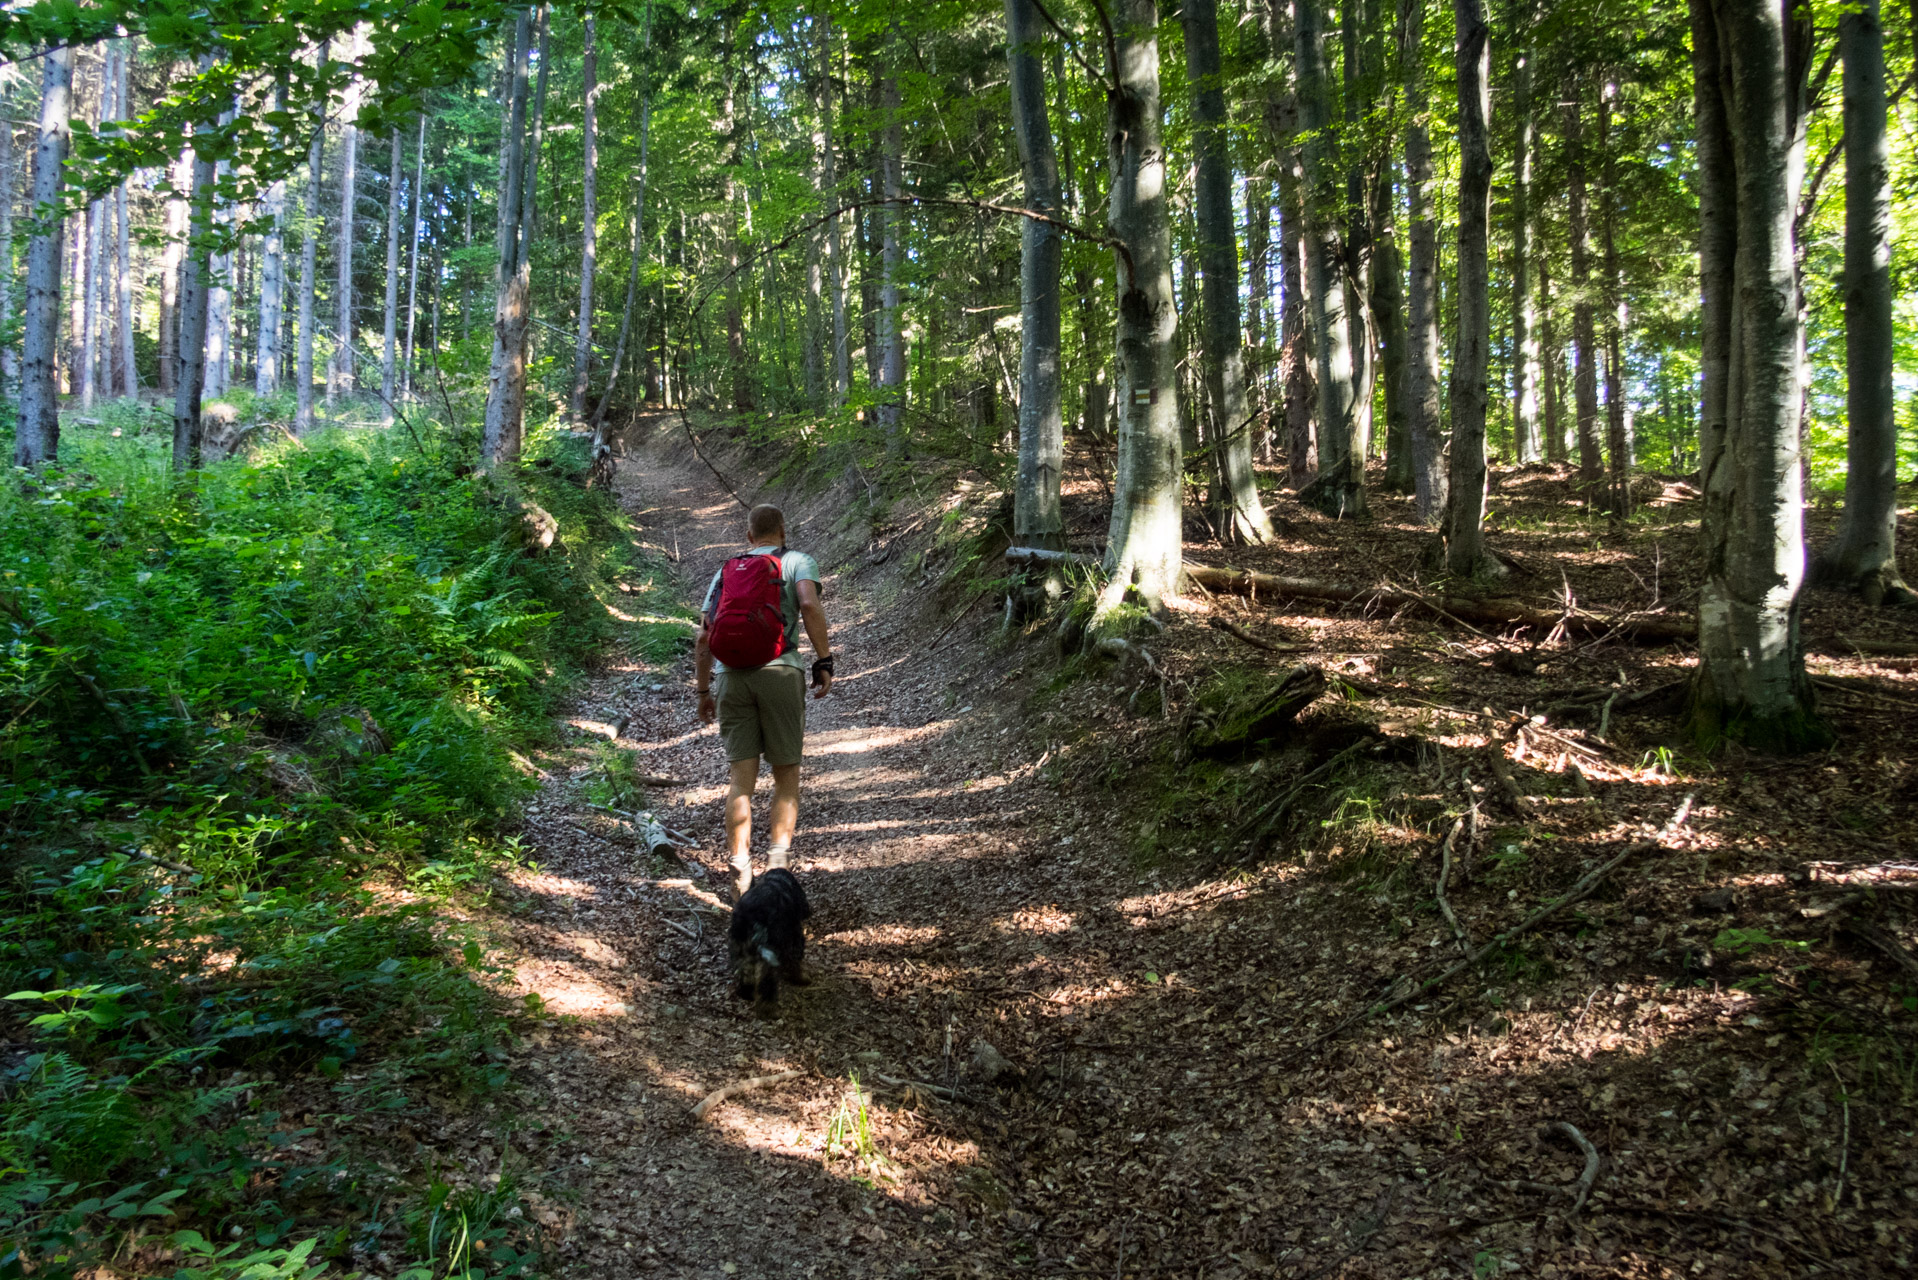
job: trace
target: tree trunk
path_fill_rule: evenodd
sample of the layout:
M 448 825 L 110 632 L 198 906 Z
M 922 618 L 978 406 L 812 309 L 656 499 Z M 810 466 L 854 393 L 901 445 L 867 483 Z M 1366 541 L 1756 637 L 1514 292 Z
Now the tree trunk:
M 629 271 L 621 321 L 608 374 L 607 384 L 593 415 L 593 455 L 596 467 L 602 455 L 605 459 L 603 481 L 610 486 L 613 477 L 614 465 L 605 426 L 633 326 L 644 236 L 644 216 L 649 168 L 651 101 L 649 73 L 651 64 L 647 62 L 647 76 L 642 78 L 640 112 L 640 142 L 639 165 L 635 180 Z M 648 58 L 651 42 L 651 25 L 649 8 L 642 20 L 642 58 Z
M 137 396 L 139 383 L 135 353 L 135 317 L 131 230 L 128 203 L 128 180 L 123 179 L 115 188 L 114 198 L 117 362 L 119 377 L 118 395 L 130 398 Z M 122 41 L 116 64 L 116 97 L 119 119 L 131 117 L 128 68 L 133 48 L 131 41 Z M 9 203 L 12 186 L 4 187 Z
M 209 300 L 207 239 L 213 224 L 216 166 L 213 159 L 194 152 L 188 242 L 182 268 L 180 292 L 180 327 L 176 375 L 171 466 L 176 473 L 199 469 L 202 459 L 202 427 L 201 412 L 204 375 L 208 357 L 206 339 Z M 202 73 L 211 66 L 211 55 L 203 55 L 200 61 Z
M 1799 420 L 1802 341 L 1792 224 L 1802 179 L 1802 151 L 1797 144 L 1810 20 L 1788 23 L 1780 0 L 1691 0 L 1701 228 L 1702 340 L 1701 470 L 1705 492 L 1700 534 L 1706 575 L 1699 595 L 1700 659 L 1691 712 L 1694 731 L 1710 743 L 1733 737 L 1761 750 L 1794 751 L 1829 743 L 1829 734 L 1817 720 L 1800 637 L 1804 554 Z
M 420 267 L 420 242 L 422 233 L 427 117 L 423 112 L 419 122 L 414 179 L 410 194 L 410 247 L 404 345 L 400 385 L 401 400 L 410 399 L 413 385 L 417 339 L 417 314 Z M 436 303 L 440 288 L 440 282 L 435 275 L 433 286 Z
M 1333 147 L 1346 155 L 1344 204 L 1345 230 L 1341 268 L 1345 291 L 1345 311 L 1350 338 L 1355 392 L 1353 455 L 1360 480 L 1371 454 L 1373 427 L 1373 390 L 1377 383 L 1375 335 L 1368 311 L 1373 245 L 1366 186 L 1366 111 L 1369 11 L 1376 0 L 1342 0 L 1339 5 L 1343 122 L 1343 136 Z
M 169 192 L 165 199 L 165 237 L 161 257 L 157 387 L 164 396 L 173 394 L 177 360 L 178 312 L 178 292 L 183 250 L 187 231 L 187 202 L 184 196 L 191 184 L 191 163 L 188 151 L 183 151 L 170 167 L 168 178 Z
M 1842 55 L 1845 164 L 1845 302 L 1848 436 L 1844 509 L 1835 540 L 1820 553 L 1812 569 L 1816 582 L 1860 594 L 1870 604 L 1913 602 L 1896 564 L 1897 482 L 1893 298 L 1891 275 L 1891 189 L 1889 167 L 1884 37 L 1879 0 L 1862 0 L 1838 20 Z
M 84 238 L 85 268 L 82 307 L 82 348 L 80 360 L 80 406 L 83 411 L 91 411 L 98 389 L 101 343 L 101 284 L 105 230 L 104 201 L 96 200 L 86 206 Z
M 1270 461 L 1271 424 L 1269 420 L 1269 395 L 1267 386 L 1271 266 L 1271 223 L 1272 189 L 1269 179 L 1248 173 L 1243 184 L 1247 215 L 1247 247 L 1246 378 L 1248 411 L 1253 417 L 1254 442 L 1263 439 L 1263 444 L 1254 443 L 1254 454 Z
M 399 334 L 399 290 L 401 263 L 400 239 L 401 191 L 403 179 L 403 146 L 399 129 L 390 129 L 389 189 L 387 195 L 385 286 L 384 292 L 381 373 L 382 421 L 392 423 L 398 390 Z
M 538 154 L 543 126 L 543 108 L 548 66 L 548 12 L 543 6 L 538 13 L 539 74 L 533 102 L 531 137 L 527 137 L 528 95 L 533 39 L 531 14 L 518 18 L 511 64 L 513 68 L 503 145 L 494 354 L 482 439 L 482 459 L 488 469 L 514 466 L 521 455 L 530 317 L 530 253 L 533 236 Z
M 1295 489 L 1302 489 L 1317 474 L 1316 392 L 1305 272 L 1304 186 L 1300 148 L 1289 141 L 1279 148 L 1278 161 L 1280 280 L 1284 435 L 1289 481 Z M 1275 135 L 1282 140 L 1296 137 L 1298 115 L 1295 91 L 1288 89 L 1281 110 L 1282 119 Z M 1287 0 L 1271 0 L 1275 6 Z
M 1211 434 L 1222 529 L 1241 542 L 1264 543 L 1273 538 L 1273 527 L 1258 494 L 1252 451 L 1252 416 L 1247 410 L 1238 281 L 1237 239 L 1232 198 L 1232 172 L 1225 131 L 1228 124 L 1219 43 L 1216 0 L 1184 0 L 1183 11 L 1189 78 L 1193 88 L 1193 121 L 1196 164 L 1194 209 L 1203 282 L 1204 374 L 1214 428 Z
M 1515 16 L 1522 30 L 1514 71 L 1512 97 L 1515 127 L 1511 192 L 1513 387 L 1513 432 L 1514 456 L 1520 464 L 1536 462 L 1541 456 L 1538 395 L 1539 367 L 1536 314 L 1531 288 L 1531 189 L 1535 147 L 1535 131 L 1532 102 L 1533 62 L 1531 39 L 1536 0 L 1524 0 Z
M 835 408 L 843 407 L 851 387 L 851 356 L 848 332 L 847 302 L 848 282 L 842 217 L 834 216 L 828 220 L 826 231 L 827 268 L 832 310 L 831 360 Z M 821 18 L 822 125 L 824 138 L 822 180 L 825 199 L 831 207 L 841 203 L 834 132 L 833 87 L 834 44 L 829 14 Z
M 1537 297 L 1538 331 L 1541 351 L 1540 378 L 1543 441 L 1547 458 L 1557 465 L 1567 461 L 1569 452 L 1566 439 L 1562 392 L 1563 372 L 1563 353 L 1558 341 L 1550 288 L 1549 255 L 1541 250 L 1536 257 L 1538 286 Z
M 296 430 L 302 434 L 311 430 L 314 424 L 314 356 L 315 300 L 325 124 L 323 114 L 313 121 L 314 132 L 309 146 L 307 191 L 302 212 L 302 247 L 296 359 Z M 322 41 L 316 59 L 317 69 L 323 73 L 328 57 L 328 44 Z
M 1423 0 L 1400 0 L 1401 48 L 1408 111 L 1405 138 L 1409 233 L 1409 263 L 1407 347 L 1404 393 L 1416 512 L 1426 523 L 1437 521 L 1447 506 L 1448 483 L 1441 430 L 1439 389 L 1440 355 L 1438 288 L 1438 221 L 1432 149 L 1425 119 L 1430 108 L 1422 53 Z
M 582 184 L 582 249 L 578 320 L 569 408 L 569 419 L 576 424 L 584 420 L 591 358 L 594 277 L 596 269 L 597 173 L 596 101 L 598 92 L 595 18 L 589 13 L 583 17 Z
M 881 279 L 875 329 L 879 363 L 876 414 L 890 456 L 898 458 L 906 454 L 901 419 L 904 404 L 905 358 L 901 306 L 901 282 L 904 265 L 904 209 L 896 204 L 886 204 L 878 211 L 881 233 Z M 880 83 L 879 111 L 883 122 L 879 144 L 883 197 L 895 201 L 903 191 L 903 147 L 900 122 L 901 106 L 897 77 L 889 66 Z
M 1580 81 L 1574 77 L 1566 106 L 1564 139 L 1569 173 L 1569 208 L 1573 311 L 1574 391 L 1579 482 L 1589 497 L 1604 481 L 1604 464 L 1597 428 L 1598 406 L 1597 357 L 1590 265 L 1591 252 L 1585 153 L 1583 147 L 1580 95 L 1584 89 Z
M 1457 315 L 1450 392 L 1452 426 L 1444 527 L 1447 573 L 1460 578 L 1487 577 L 1500 571 L 1484 543 L 1483 524 L 1487 486 L 1486 421 L 1489 393 L 1490 306 L 1488 249 L 1492 166 L 1487 137 L 1490 68 L 1489 37 L 1480 0 L 1454 0 L 1460 150 Z
M 1060 491 L 1063 450 L 1060 356 L 1062 243 L 1058 228 L 1029 218 L 1022 220 L 1021 320 L 1022 324 L 1018 461 L 1014 513 L 1014 540 L 1018 545 L 1060 548 L 1064 546 Z M 1061 180 L 1055 153 L 1039 53 L 1044 34 L 1033 0 L 1005 0 L 1013 125 L 1023 169 L 1026 208 L 1057 218 L 1062 211 Z
M 1378 326 L 1379 351 L 1377 357 L 1384 396 L 1386 423 L 1386 455 L 1385 484 L 1388 489 L 1401 493 L 1414 491 L 1409 405 L 1405 396 L 1408 359 L 1403 260 L 1396 225 L 1392 162 L 1382 163 L 1372 194 L 1375 243 L 1371 282 L 1371 304 Z
M 1334 517 L 1365 515 L 1364 458 L 1359 453 L 1359 411 L 1353 349 L 1346 306 L 1345 254 L 1339 231 L 1340 186 L 1330 134 L 1329 85 L 1324 44 L 1323 0 L 1293 0 L 1300 124 L 1304 132 L 1304 229 L 1319 392 L 1319 475 L 1301 493 L 1301 498 Z
M 1119 246 L 1115 251 L 1118 315 L 1117 355 L 1120 372 L 1118 463 L 1106 559 L 1111 578 L 1102 604 L 1116 606 L 1132 586 L 1150 611 L 1159 611 L 1164 597 L 1178 590 L 1182 566 L 1182 453 L 1178 417 L 1175 354 L 1178 320 L 1173 289 L 1167 171 L 1163 144 L 1156 0 L 1114 0 L 1107 132 L 1110 175 L 1109 226 Z
M 60 330 L 61 250 L 65 234 L 64 220 L 56 216 L 35 224 L 36 230 L 28 244 L 23 337 L 21 405 L 16 430 L 14 465 L 36 471 L 58 458 L 59 433 L 56 353 Z M 32 171 L 32 207 L 37 218 L 58 212 L 70 139 L 73 49 L 51 48 L 43 57 L 42 89 L 38 131 Z
M 9 327 L 12 319 L 13 295 L 16 262 L 12 234 L 14 193 L 16 185 L 14 140 L 10 119 L 17 105 L 10 87 L 0 91 L 0 109 L 9 117 L 9 122 L 0 126 L 0 332 Z M 0 344 L 0 397 L 9 398 L 18 390 L 19 364 L 16 353 L 11 344 Z
M 1607 311 L 1605 341 L 1608 468 L 1607 510 L 1620 519 L 1630 515 L 1630 481 L 1633 458 L 1632 420 L 1627 399 L 1623 352 L 1628 315 L 1616 230 L 1619 197 L 1616 160 L 1611 138 L 1611 101 L 1614 91 L 1609 82 L 1601 92 L 1599 140 L 1604 162 L 1604 188 L 1601 206 L 1601 229 Z
M 204 395 L 216 397 L 224 395 L 228 388 L 231 359 L 233 298 L 232 293 L 233 262 L 230 250 L 210 255 L 203 277 L 207 312 L 204 340 L 206 347 L 201 376 L 201 389 Z M 222 180 L 231 175 L 231 161 L 222 160 L 215 163 L 213 223 L 220 227 L 223 239 L 233 220 L 233 208 L 221 194 Z M 231 123 L 235 115 L 230 106 L 220 117 L 222 125 Z
M 355 333 L 352 271 L 356 214 L 357 117 L 361 101 L 362 85 L 356 73 L 349 81 L 341 111 L 342 176 L 338 236 L 336 302 L 336 343 L 327 378 L 327 400 L 330 405 L 339 394 L 354 385 L 356 364 L 354 346 Z M 349 50 L 349 56 L 357 55 L 360 37 L 355 32 Z
M 278 390 L 280 365 L 285 265 L 285 216 L 287 185 L 284 179 L 278 179 L 269 186 L 264 196 L 262 212 L 267 222 L 261 253 L 259 309 L 259 327 L 256 350 L 255 391 L 260 396 L 270 396 Z M 286 94 L 284 83 L 276 89 L 276 109 L 284 111 Z

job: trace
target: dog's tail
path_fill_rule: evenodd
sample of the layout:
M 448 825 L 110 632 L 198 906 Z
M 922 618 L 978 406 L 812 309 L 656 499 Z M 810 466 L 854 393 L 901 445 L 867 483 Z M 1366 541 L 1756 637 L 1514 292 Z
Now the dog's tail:
M 771 946 L 767 927 L 763 923 L 755 925 L 747 945 L 768 965 L 776 967 L 780 964 L 780 958 Z

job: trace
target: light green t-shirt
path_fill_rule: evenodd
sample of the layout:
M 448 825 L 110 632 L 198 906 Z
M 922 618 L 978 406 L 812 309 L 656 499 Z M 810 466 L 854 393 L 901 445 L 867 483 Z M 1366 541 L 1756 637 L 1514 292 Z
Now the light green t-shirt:
M 815 558 L 806 553 L 768 545 L 754 547 L 744 554 L 780 554 L 782 575 L 782 608 L 786 632 L 786 651 L 768 665 L 788 665 L 804 669 L 806 664 L 798 649 L 801 631 L 801 617 L 796 585 L 800 581 L 821 582 Z M 702 607 L 702 615 L 709 620 L 717 606 L 723 574 L 723 567 L 714 574 Z M 714 669 L 721 672 L 727 669 L 715 656 Z

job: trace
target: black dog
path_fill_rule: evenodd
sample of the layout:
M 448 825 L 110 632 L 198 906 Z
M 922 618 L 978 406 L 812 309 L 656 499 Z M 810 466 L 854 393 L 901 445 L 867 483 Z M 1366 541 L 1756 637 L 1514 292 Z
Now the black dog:
M 776 1006 L 780 976 L 795 986 L 808 985 L 801 971 L 805 947 L 803 923 L 810 915 L 810 906 L 796 877 L 786 868 L 772 868 L 754 880 L 735 904 L 729 932 L 729 942 L 738 998 L 754 1001 L 757 1012 L 769 1012 Z

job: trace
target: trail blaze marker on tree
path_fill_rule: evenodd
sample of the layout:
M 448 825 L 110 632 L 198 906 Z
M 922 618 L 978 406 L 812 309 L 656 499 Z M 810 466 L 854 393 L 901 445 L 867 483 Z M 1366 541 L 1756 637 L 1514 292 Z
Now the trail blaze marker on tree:
M 1138 389 L 1133 392 L 1132 400 L 1135 405 L 1146 406 L 1158 403 L 1158 393 L 1156 389 Z

